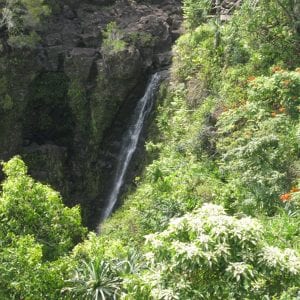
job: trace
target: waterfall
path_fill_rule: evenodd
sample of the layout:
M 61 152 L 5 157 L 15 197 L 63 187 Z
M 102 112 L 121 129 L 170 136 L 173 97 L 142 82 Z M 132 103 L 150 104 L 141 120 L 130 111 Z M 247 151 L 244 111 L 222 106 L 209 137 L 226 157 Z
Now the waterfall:
M 159 86 L 161 78 L 160 73 L 155 73 L 157 74 L 152 75 L 144 95 L 138 102 L 136 107 L 134 111 L 130 122 L 130 126 L 123 136 L 121 150 L 118 159 L 115 175 L 113 180 L 112 187 L 111 191 L 106 202 L 106 206 L 104 210 L 102 215 L 101 220 L 103 220 L 110 216 L 116 204 L 127 173 L 127 171 L 133 156 L 137 148 L 144 124 L 147 117 L 151 111 Z

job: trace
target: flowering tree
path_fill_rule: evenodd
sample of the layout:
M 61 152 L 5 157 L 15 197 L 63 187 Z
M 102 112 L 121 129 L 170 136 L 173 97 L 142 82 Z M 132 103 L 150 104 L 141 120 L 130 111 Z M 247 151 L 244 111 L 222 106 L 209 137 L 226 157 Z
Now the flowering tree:
M 143 299 L 262 299 L 266 297 L 278 296 L 284 291 L 297 285 L 300 273 L 300 258 L 296 251 L 289 249 L 281 249 L 271 246 L 264 242 L 262 225 L 255 219 L 247 217 L 239 218 L 227 215 L 221 206 L 206 203 L 203 207 L 180 218 L 172 219 L 168 228 L 163 232 L 149 235 L 146 237 L 149 248 L 146 258 L 149 264 L 149 270 L 142 275 L 140 285 L 144 288 L 136 289 L 132 294 L 144 292 Z

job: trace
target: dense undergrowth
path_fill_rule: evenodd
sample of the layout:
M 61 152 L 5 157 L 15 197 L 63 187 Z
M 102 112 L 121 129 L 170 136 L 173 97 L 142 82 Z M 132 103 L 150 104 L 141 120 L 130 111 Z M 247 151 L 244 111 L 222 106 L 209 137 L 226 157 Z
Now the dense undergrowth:
M 162 90 L 163 101 L 160 105 L 146 147 L 150 162 L 141 178 L 136 179 L 137 190 L 124 200 L 124 205 L 100 227 L 101 236 L 91 233 L 86 237 L 86 232 L 80 225 L 78 210 L 62 208 L 60 197 L 49 188 L 33 182 L 26 174 L 22 161 L 16 158 L 3 166 L 8 179 L 4 182 L 0 202 L 1 233 L 0 299 L 230 299 L 298 299 L 300 291 L 300 240 L 299 235 L 300 215 L 300 165 L 299 154 L 300 132 L 299 114 L 300 104 L 300 79 L 299 34 L 296 1 L 245 1 L 225 23 L 210 15 L 211 1 L 185 0 L 184 5 L 187 31 L 176 43 L 170 82 Z M 78 240 L 87 237 L 84 241 L 73 248 Z

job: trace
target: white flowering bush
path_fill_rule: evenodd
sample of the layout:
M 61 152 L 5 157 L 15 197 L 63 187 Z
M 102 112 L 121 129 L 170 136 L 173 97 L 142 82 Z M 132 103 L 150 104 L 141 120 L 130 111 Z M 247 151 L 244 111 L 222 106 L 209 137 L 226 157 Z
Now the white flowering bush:
M 296 251 L 289 249 L 281 249 L 267 245 L 263 239 L 263 232 L 261 224 L 257 220 L 248 217 L 240 218 L 227 215 L 222 206 L 210 204 L 205 204 L 202 208 L 170 221 L 169 227 L 165 231 L 146 236 L 146 242 L 149 248 L 145 258 L 149 264 L 149 270 L 143 273 L 139 283 L 140 287 L 135 289 L 143 299 L 263 299 L 263 297 L 279 297 L 288 288 L 294 288 L 296 294 L 299 285 L 300 271 L 300 258 Z M 128 290 L 132 292 L 131 298 L 137 299 L 131 285 L 130 281 Z

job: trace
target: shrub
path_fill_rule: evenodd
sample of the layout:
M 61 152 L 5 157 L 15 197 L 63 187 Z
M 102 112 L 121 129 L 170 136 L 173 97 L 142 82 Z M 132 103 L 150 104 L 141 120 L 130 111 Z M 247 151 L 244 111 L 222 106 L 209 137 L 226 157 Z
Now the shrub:
M 30 235 L 34 236 L 35 240 L 43 246 L 43 259 L 54 259 L 64 254 L 71 249 L 76 243 L 82 239 L 86 232 L 86 229 L 81 224 L 80 212 L 78 207 L 70 208 L 64 207 L 60 195 L 48 186 L 35 182 L 32 178 L 27 175 L 27 169 L 23 161 L 19 157 L 15 157 L 8 162 L 3 164 L 3 170 L 7 177 L 2 186 L 2 191 L 0 195 L 0 226 L 3 246 L 10 243 L 10 234 L 21 236 L 24 235 Z
M 102 44 L 102 51 L 106 54 L 114 54 L 124 50 L 126 46 L 126 42 L 121 39 L 125 36 L 121 29 L 120 30 L 115 22 L 112 22 L 107 25 L 105 30 L 103 32 L 103 36 L 104 38 Z
M 66 281 L 67 287 L 62 289 L 62 293 L 66 295 L 68 299 L 98 299 L 102 300 L 111 299 L 117 299 L 117 297 L 120 293 L 121 279 L 117 275 L 115 269 L 115 265 L 98 258 L 94 260 L 89 262 L 81 261 L 80 265 L 76 270 L 73 278 Z
M 187 24 L 190 28 L 195 28 L 200 25 L 200 24 L 206 20 L 206 17 L 210 11 L 212 7 L 212 1 L 208 0 L 184 0 L 183 2 L 183 6 L 184 16 L 186 20 Z
M 15 157 L 2 166 L 7 179 L 2 183 L 2 190 L 0 196 L 0 239 L 1 243 L 0 252 L 0 295 L 2 299 L 58 299 L 63 282 L 63 278 L 68 274 L 73 267 L 73 261 L 65 256 L 78 241 L 85 235 L 86 231 L 82 226 L 78 208 L 65 208 L 59 195 L 49 187 L 35 181 L 27 175 L 27 169 L 23 161 L 19 157 Z
M 145 236 L 150 250 L 145 256 L 149 264 L 150 269 L 141 276 L 142 287 L 136 289 L 139 293 L 144 290 L 143 299 L 260 299 L 274 296 L 278 296 L 287 289 L 297 285 L 300 271 L 300 257 L 293 249 L 281 249 L 266 244 L 263 238 L 263 228 L 257 220 L 247 217 L 239 218 L 227 215 L 221 206 L 206 204 L 201 208 L 180 218 L 172 219 L 166 231 Z
M 241 200 L 233 200 L 230 206 L 241 205 L 249 214 L 254 208 L 264 207 L 270 213 L 274 212 L 274 207 L 279 205 L 279 196 L 289 189 L 295 178 L 292 171 L 294 162 L 298 160 L 298 149 L 299 145 L 297 140 L 295 126 L 297 122 L 298 115 L 300 78 L 299 73 L 282 71 L 269 76 L 263 76 L 256 78 L 249 78 L 249 85 L 246 98 L 240 106 L 231 108 L 220 116 L 217 124 L 219 137 L 217 148 L 221 157 L 219 165 L 228 181 L 237 189 L 242 188 L 242 197 L 237 198 Z

